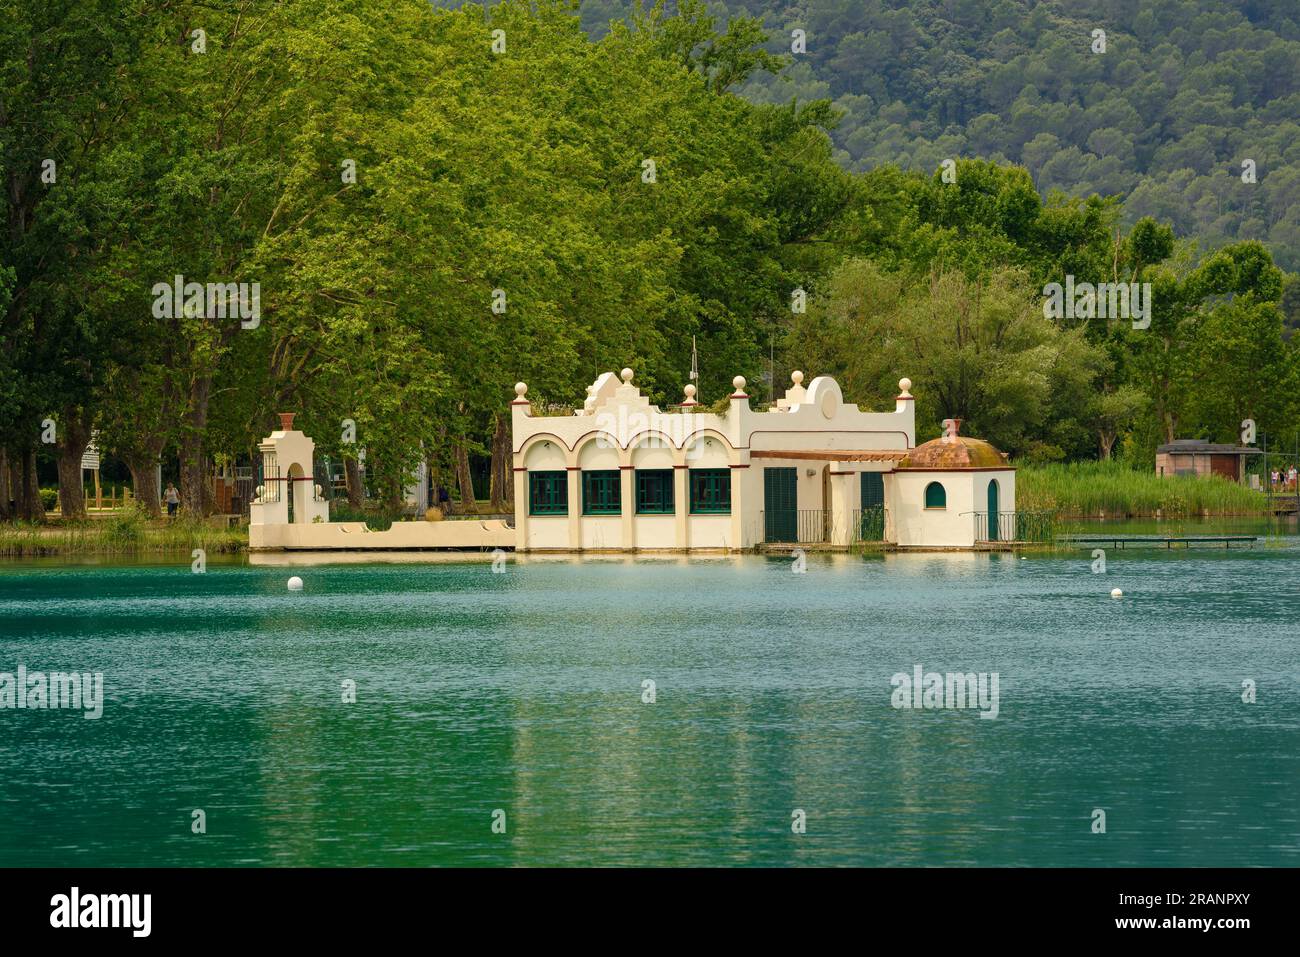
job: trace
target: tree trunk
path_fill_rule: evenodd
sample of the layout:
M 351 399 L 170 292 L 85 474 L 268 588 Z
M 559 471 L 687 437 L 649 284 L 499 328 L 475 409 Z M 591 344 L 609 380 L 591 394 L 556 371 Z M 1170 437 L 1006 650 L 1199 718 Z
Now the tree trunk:
M 1099 434 L 1099 446 L 1100 460 L 1107 461 L 1111 460 L 1112 456 L 1113 447 L 1118 437 L 1117 433 L 1102 431 Z
M 205 471 L 204 441 L 211 383 L 210 376 L 202 376 L 194 380 L 190 392 L 190 398 L 180 450 L 180 495 L 182 507 L 187 513 L 198 516 L 205 514 L 207 477 Z
M 347 495 L 349 506 L 355 509 L 362 509 L 364 505 L 364 492 L 359 460 L 348 457 L 345 461 L 345 472 Z
M 474 495 L 467 451 L 463 443 L 456 443 L 454 447 L 455 467 L 459 497 L 462 513 L 470 514 L 477 511 L 477 503 Z
M 82 520 L 86 517 L 80 455 L 73 458 L 73 447 L 65 447 L 61 441 L 58 462 L 59 505 L 61 514 L 64 519 Z
M 10 519 L 15 521 L 23 518 L 23 487 L 22 468 L 23 458 L 21 452 L 10 448 L 7 454 L 8 483 L 10 507 Z
M 494 435 L 492 442 L 492 456 L 490 478 L 490 489 L 491 507 L 494 512 L 503 512 L 508 510 L 507 502 L 510 497 L 513 484 L 511 480 L 510 435 L 505 416 L 497 415 Z
M 403 473 L 399 471 L 388 471 L 382 474 L 377 467 L 374 473 L 375 479 L 381 486 L 383 501 L 387 509 L 391 511 L 399 511 L 405 509 L 405 487 Z
M 66 519 L 84 520 L 86 516 L 82 464 L 83 455 L 91 440 L 91 416 L 88 410 L 69 407 L 64 410 L 60 423 L 58 453 L 59 500 L 62 516 Z
M 133 489 L 136 499 L 152 518 L 161 518 L 161 490 L 158 477 L 158 467 L 165 439 L 155 434 L 145 438 L 140 438 L 130 447 L 119 450 L 120 456 L 131 472 Z
M 20 470 L 19 513 L 24 520 L 32 522 L 45 522 L 46 514 L 40 492 L 36 464 L 36 452 L 34 448 L 29 448 L 23 451 Z
M 440 507 L 439 497 L 440 475 L 434 455 L 428 454 L 424 461 L 427 479 L 429 499 L 428 506 L 433 507 Z
M 7 521 L 12 519 L 13 513 L 10 505 L 11 497 L 11 489 L 10 472 L 7 449 L 0 447 L 0 520 Z
M 138 458 L 134 457 L 126 461 L 132 476 L 132 483 L 136 500 L 153 518 L 161 518 L 161 490 L 158 483 L 157 468 L 158 463 L 157 456 L 146 456 Z

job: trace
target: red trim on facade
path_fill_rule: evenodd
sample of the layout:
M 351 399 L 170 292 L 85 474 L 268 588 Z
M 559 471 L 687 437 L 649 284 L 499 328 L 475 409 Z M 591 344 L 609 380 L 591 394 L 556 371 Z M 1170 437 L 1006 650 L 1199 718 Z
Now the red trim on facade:
M 577 437 L 573 445 L 569 445 L 553 433 L 537 433 L 524 441 L 527 442 L 544 435 L 569 451 L 573 451 L 584 439 L 602 432 L 609 433 L 600 429 L 592 429 Z M 817 434 L 846 431 L 837 429 L 810 430 L 757 429 L 750 433 L 750 442 L 754 436 L 762 434 L 779 435 Z M 722 439 L 729 448 L 739 451 L 750 450 L 752 446 L 732 446 L 729 438 L 719 432 L 710 428 L 691 434 L 700 435 L 712 434 Z M 850 432 L 856 435 L 898 435 L 903 437 L 905 444 L 908 440 L 906 432 L 899 430 L 871 430 L 863 432 Z M 659 430 L 652 430 L 640 434 L 659 434 L 668 440 L 667 434 Z M 519 448 L 512 448 L 512 454 L 520 454 L 522 450 L 522 443 Z M 669 440 L 667 444 L 672 448 L 679 448 Z M 617 445 L 618 448 L 626 450 L 629 446 Z M 905 445 L 908 451 L 915 447 L 911 445 Z M 896 413 L 871 413 L 875 414 L 898 414 Z
M 1016 471 L 1015 467 L 1007 465 L 994 467 L 958 467 L 946 468 L 924 467 L 912 467 L 896 468 L 894 472 L 935 472 L 954 473 L 1000 471 Z

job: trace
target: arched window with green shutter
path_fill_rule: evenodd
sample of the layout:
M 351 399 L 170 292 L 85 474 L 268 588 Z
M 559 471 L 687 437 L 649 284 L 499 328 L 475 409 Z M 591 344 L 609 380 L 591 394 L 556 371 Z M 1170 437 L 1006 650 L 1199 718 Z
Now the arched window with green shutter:
M 946 509 L 946 492 L 942 484 L 938 482 L 931 482 L 926 486 L 924 496 L 924 507 L 927 509 Z

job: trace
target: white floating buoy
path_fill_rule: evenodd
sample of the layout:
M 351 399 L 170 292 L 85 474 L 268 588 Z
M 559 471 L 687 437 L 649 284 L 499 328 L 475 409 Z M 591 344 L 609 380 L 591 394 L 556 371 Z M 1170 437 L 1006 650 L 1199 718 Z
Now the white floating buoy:
M 287 585 L 288 590 L 293 591 L 299 591 L 303 589 L 303 580 L 297 576 L 293 576 L 288 580 Z
M 1117 599 L 1121 598 L 1123 594 L 1122 590 L 1119 588 L 1113 588 L 1110 594 L 1112 598 Z

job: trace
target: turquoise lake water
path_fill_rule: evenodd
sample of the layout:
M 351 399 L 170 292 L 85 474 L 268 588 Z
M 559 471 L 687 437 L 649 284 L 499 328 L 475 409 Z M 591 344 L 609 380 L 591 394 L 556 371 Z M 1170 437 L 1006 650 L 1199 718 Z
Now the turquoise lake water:
M 502 575 L 483 562 L 405 562 L 283 566 L 211 561 L 205 575 L 192 574 L 188 555 L 167 564 L 0 563 L 0 670 L 103 672 L 106 702 L 98 721 L 62 710 L 0 710 L 0 865 L 1292 865 L 1300 865 L 1300 539 L 1286 538 L 1231 552 L 1108 551 L 1106 574 L 1093 574 L 1090 554 L 808 556 L 804 575 L 787 558 L 511 559 Z M 891 676 L 923 671 L 999 674 L 999 716 L 982 720 L 977 709 L 895 709 Z M 206 812 L 206 834 L 192 834 L 193 810 Z M 1106 812 L 1106 833 L 1092 833 L 1094 808 Z M 356 703 L 343 703 L 343 681 L 356 681 Z M 1255 682 L 1257 701 L 1242 702 L 1243 680 Z M 794 811 L 806 813 L 806 833 L 792 833 Z M 285 590 L 292 573 L 305 579 L 302 593 Z M 655 682 L 655 702 L 643 703 L 644 681 Z M 505 833 L 492 832 L 496 810 L 504 811 Z

